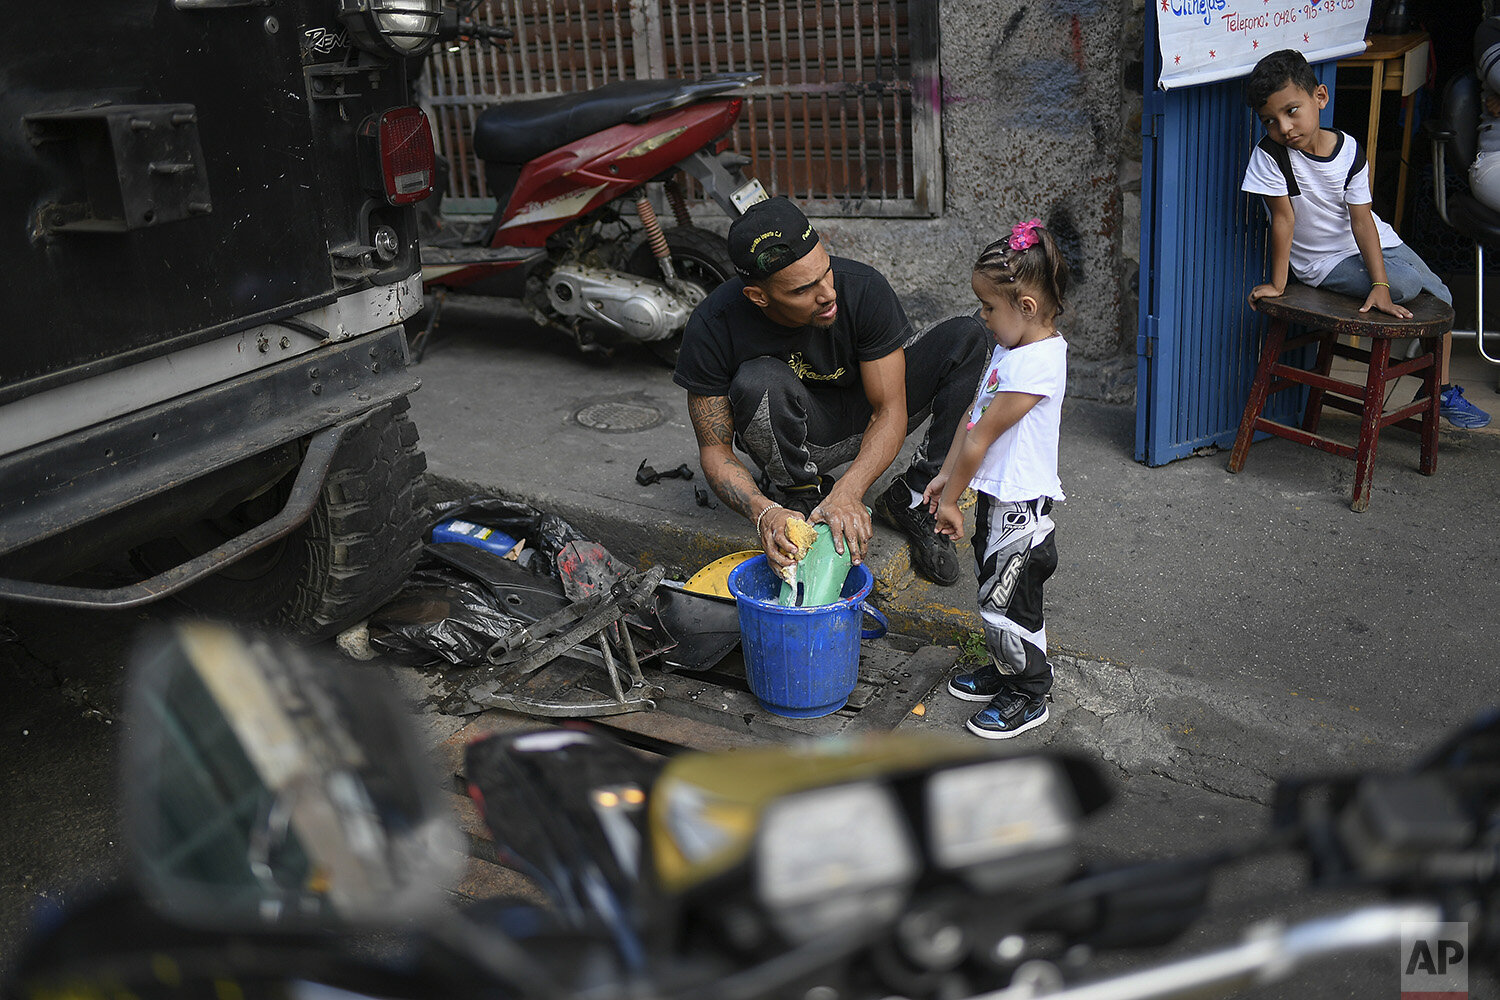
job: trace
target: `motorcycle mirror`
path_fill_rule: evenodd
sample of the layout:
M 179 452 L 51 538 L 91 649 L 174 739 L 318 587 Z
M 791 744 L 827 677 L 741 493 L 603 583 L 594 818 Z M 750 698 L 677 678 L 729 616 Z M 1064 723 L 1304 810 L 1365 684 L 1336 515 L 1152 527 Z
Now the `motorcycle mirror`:
M 308 928 L 333 923 L 385 926 L 425 915 L 440 906 L 464 859 L 454 818 L 410 730 L 410 718 L 378 666 L 345 664 L 283 640 L 248 635 L 219 624 L 184 623 L 143 636 L 134 653 L 126 707 L 127 740 L 123 757 L 127 836 L 136 861 L 134 874 L 152 904 L 172 919 L 206 928 Z

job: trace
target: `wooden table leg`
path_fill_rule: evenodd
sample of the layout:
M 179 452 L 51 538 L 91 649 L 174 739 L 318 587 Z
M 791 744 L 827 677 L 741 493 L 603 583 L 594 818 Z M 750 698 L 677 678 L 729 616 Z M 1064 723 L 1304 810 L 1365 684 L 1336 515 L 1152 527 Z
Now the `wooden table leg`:
M 1371 67 L 1371 93 L 1367 132 L 1366 155 L 1369 171 L 1370 182 L 1373 189 L 1375 174 L 1375 168 L 1382 94 L 1384 83 L 1384 63 L 1376 60 Z
M 1375 458 L 1381 428 L 1391 341 L 1384 337 L 1373 337 L 1371 341 L 1369 374 L 1362 405 L 1361 426 L 1355 457 L 1356 467 L 1351 510 L 1362 513 L 1369 505 Z
M 1301 428 L 1309 433 L 1316 433 L 1319 428 L 1325 390 L 1317 386 L 1310 386 Z M 1318 374 L 1326 376 L 1330 374 L 1333 355 L 1333 347 L 1338 335 L 1330 331 L 1320 338 L 1317 355 L 1313 370 Z
M 1255 425 L 1261 414 L 1268 395 L 1272 368 L 1280 357 L 1288 326 L 1284 320 L 1273 320 L 1269 324 L 1265 343 L 1231 454 L 1228 470 L 1237 474 L 1243 468 L 1254 433 Z
M 1432 363 L 1421 375 L 1427 394 L 1427 411 L 1421 415 L 1421 443 L 1419 463 L 1419 472 L 1424 475 L 1433 475 L 1436 471 L 1440 418 L 1439 371 L 1442 346 L 1442 338 L 1423 338 L 1422 347 L 1429 352 Z
M 1405 118 L 1400 165 L 1398 171 L 1398 181 L 1393 223 L 1393 228 L 1400 233 L 1404 211 L 1407 179 L 1407 165 L 1409 161 L 1413 118 L 1415 110 L 1411 94 L 1402 99 L 1402 105 Z

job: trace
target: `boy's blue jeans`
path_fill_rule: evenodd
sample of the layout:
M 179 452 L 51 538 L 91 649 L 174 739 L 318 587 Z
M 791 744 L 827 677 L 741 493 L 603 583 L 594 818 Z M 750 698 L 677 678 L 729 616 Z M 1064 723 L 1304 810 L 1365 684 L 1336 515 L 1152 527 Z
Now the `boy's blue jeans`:
M 1452 305 L 1452 293 L 1442 281 L 1415 252 L 1403 243 L 1382 250 L 1392 302 L 1407 303 L 1424 290 Z M 1372 287 L 1371 278 L 1360 254 L 1354 254 L 1336 265 L 1319 287 L 1363 300 L 1367 297 Z

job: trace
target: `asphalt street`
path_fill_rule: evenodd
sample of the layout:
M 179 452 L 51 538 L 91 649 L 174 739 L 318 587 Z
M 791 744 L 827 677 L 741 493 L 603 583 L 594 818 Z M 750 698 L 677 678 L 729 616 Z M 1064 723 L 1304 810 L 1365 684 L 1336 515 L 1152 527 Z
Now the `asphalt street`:
M 1436 476 L 1418 474 L 1416 436 L 1388 429 L 1381 439 L 1369 511 L 1349 510 L 1353 462 L 1277 439 L 1254 444 L 1244 472 L 1229 474 L 1223 451 L 1151 469 L 1133 460 L 1134 409 L 1073 399 L 1064 406 L 1060 475 L 1069 499 L 1056 510 L 1060 566 L 1046 592 L 1049 644 L 1059 658 L 1058 725 L 1036 731 L 1043 742 L 1072 733 L 1127 775 L 1147 773 L 1264 802 L 1274 777 L 1291 769 L 1396 766 L 1495 698 L 1492 678 L 1500 591 L 1493 499 L 1500 494 L 1500 430 L 1442 432 Z M 697 461 L 683 393 L 647 351 L 622 349 L 610 365 L 584 363 L 560 334 L 536 328 L 508 306 L 453 305 L 418 369 L 424 384 L 411 400 L 438 496 L 483 492 L 520 499 L 565 516 L 626 560 L 688 574 L 717 556 L 755 546 L 751 525 L 723 507 L 697 505 L 701 477 L 639 486 L 633 476 L 642 460 L 659 470 Z M 977 626 L 971 582 L 938 588 L 910 574 L 903 539 L 879 522 L 869 561 L 877 577 L 877 602 L 904 630 L 951 642 Z M 1470 398 L 1500 413 L 1492 371 L 1467 380 Z M 1355 432 L 1352 416 L 1330 413 L 1327 433 Z

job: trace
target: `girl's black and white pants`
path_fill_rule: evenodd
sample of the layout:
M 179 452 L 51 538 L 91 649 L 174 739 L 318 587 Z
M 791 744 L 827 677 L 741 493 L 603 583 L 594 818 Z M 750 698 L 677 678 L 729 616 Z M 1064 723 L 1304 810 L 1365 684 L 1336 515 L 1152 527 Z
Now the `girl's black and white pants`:
M 983 622 L 987 651 L 1000 672 L 1015 690 L 1043 696 L 1052 688 L 1052 670 L 1046 654 L 1047 644 L 1043 612 L 1043 585 L 1058 567 L 1054 522 L 1050 516 L 1051 500 L 1046 498 L 1024 501 L 1000 501 L 980 492 L 973 545 L 977 565 L 979 613 Z

